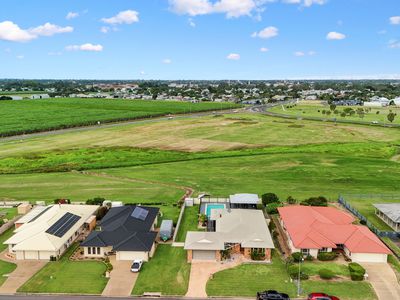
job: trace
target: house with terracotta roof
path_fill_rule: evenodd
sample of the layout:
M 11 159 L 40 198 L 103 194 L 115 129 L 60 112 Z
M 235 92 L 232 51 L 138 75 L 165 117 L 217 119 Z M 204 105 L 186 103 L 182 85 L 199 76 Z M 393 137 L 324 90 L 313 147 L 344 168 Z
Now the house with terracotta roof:
M 330 252 L 336 250 L 343 250 L 346 255 L 354 262 L 387 262 L 387 255 L 392 253 L 381 240 L 365 226 L 357 225 L 352 224 L 355 220 L 353 216 L 345 212 L 332 207 L 292 206 L 278 208 L 281 224 L 287 235 L 289 246 L 292 252 L 298 252 L 315 257 L 322 252 Z

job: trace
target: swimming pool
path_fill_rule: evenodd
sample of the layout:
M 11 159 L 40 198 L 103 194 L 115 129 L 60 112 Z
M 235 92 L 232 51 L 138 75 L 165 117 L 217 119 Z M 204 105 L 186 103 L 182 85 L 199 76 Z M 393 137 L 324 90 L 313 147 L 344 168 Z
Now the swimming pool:
M 212 203 L 210 203 L 206 205 L 206 212 L 207 218 L 210 218 L 211 215 L 211 211 L 214 209 L 225 209 L 226 207 L 226 205 L 224 204 Z

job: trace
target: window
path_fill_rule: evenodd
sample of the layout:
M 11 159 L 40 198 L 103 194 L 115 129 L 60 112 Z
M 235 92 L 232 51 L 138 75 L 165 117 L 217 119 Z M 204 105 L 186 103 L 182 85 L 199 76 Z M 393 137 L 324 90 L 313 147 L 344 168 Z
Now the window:
M 322 249 L 318 249 L 320 250 L 317 252 L 322 253 L 328 252 L 328 248 L 320 248 Z
M 308 256 L 310 251 L 309 249 L 301 249 L 301 253 L 306 256 Z
M 91 247 L 88 247 L 88 254 L 91 254 Z
M 100 255 L 100 247 L 97 247 L 97 254 Z
M 260 254 L 261 255 L 265 255 L 265 248 L 251 248 L 251 252 L 254 253 Z

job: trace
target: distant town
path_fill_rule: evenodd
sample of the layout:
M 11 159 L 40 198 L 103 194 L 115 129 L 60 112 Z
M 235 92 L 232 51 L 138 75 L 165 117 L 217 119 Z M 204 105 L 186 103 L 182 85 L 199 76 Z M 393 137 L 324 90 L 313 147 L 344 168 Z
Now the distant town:
M 344 81 L 211 81 L 99 81 L 77 80 L 62 81 L 50 80 L 0 80 L 0 100 L 14 100 L 56 98 L 66 97 L 73 98 L 133 99 L 154 100 L 171 100 L 195 102 L 228 102 L 246 104 L 262 104 L 290 100 L 321 100 L 343 106 L 350 106 L 361 105 L 379 107 L 394 105 L 400 105 L 400 80 L 390 81 L 386 80 Z

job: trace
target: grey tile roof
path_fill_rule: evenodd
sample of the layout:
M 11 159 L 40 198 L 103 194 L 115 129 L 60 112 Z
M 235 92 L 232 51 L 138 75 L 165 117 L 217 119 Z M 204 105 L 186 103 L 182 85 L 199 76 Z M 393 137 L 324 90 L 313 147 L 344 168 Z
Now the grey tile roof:
M 136 206 L 112 207 L 100 223 L 101 231 L 95 231 L 91 232 L 84 242 L 80 243 L 82 247 L 104 247 L 111 246 L 114 251 L 150 251 L 158 233 L 150 231 L 159 211 L 159 208 L 141 206 L 141 208 L 148 210 L 148 215 L 144 221 L 134 218 L 131 215 Z
M 394 222 L 399 223 L 400 223 L 400 203 L 390 203 L 386 204 L 374 204 L 375 209 L 376 208 L 383 213 L 390 219 Z

